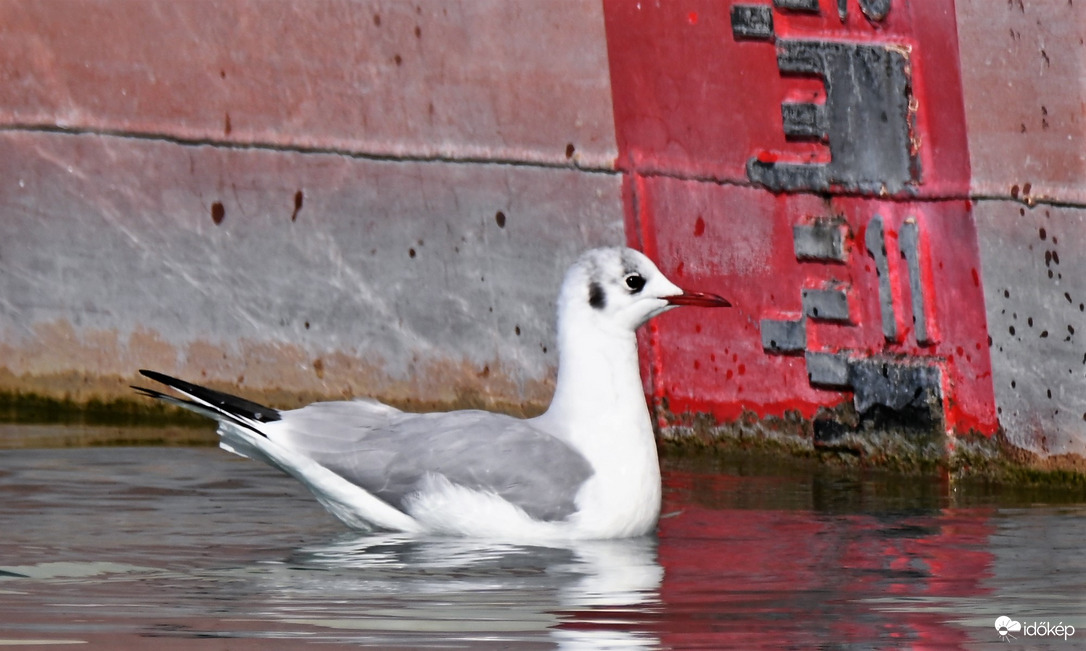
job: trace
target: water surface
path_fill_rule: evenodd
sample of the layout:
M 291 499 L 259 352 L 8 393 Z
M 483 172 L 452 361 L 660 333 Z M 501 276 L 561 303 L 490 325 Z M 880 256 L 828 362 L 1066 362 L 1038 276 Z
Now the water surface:
M 1086 640 L 1086 505 L 1056 493 L 1023 496 L 950 486 L 935 480 L 849 475 L 814 469 L 784 470 L 741 459 L 712 464 L 673 460 L 665 463 L 665 514 L 656 537 L 554 548 L 353 533 L 325 513 L 296 482 L 272 469 L 212 448 L 143 447 L 0 450 L 0 645 L 90 645 L 102 648 L 257 649 L 350 645 L 384 648 L 641 648 L 980 647 L 1004 644 L 992 623 L 1002 614 L 1022 623 L 1072 624 L 1079 630 L 1067 639 L 1013 632 L 1012 644 L 1065 649 Z

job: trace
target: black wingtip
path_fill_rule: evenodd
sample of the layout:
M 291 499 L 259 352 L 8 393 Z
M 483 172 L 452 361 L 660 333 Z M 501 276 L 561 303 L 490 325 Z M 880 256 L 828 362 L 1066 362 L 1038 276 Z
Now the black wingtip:
M 147 397 L 157 398 L 161 397 L 165 395 L 160 392 L 147 388 L 134 385 L 130 385 L 130 388 L 134 390 Z
M 188 382 L 159 372 L 140 368 L 139 373 L 143 376 L 213 405 L 225 412 L 235 414 L 260 422 L 269 422 L 281 420 L 278 410 L 236 396 L 197 385 Z M 163 395 L 156 391 L 139 387 L 132 387 L 145 395 L 152 397 L 158 397 Z
M 168 375 L 156 371 L 145 369 L 140 369 L 139 372 L 143 376 L 153 380 L 167 385 L 171 385 L 175 382 L 179 382 L 183 383 L 183 381 Z

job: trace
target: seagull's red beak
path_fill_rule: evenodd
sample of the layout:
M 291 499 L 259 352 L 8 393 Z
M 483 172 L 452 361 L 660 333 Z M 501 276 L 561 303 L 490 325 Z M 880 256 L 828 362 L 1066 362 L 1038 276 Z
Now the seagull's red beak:
M 683 294 L 667 297 L 665 298 L 669 305 L 682 306 L 713 307 L 731 307 L 731 303 L 727 300 L 715 294 L 695 292 L 684 292 Z

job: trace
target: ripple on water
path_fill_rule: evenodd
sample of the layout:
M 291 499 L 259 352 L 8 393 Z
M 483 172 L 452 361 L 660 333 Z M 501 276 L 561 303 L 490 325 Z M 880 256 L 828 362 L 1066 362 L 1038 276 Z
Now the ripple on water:
M 749 462 L 713 465 L 672 461 L 665 466 L 665 502 L 659 537 L 540 547 L 448 539 L 417 540 L 398 535 L 366 535 L 345 531 L 292 480 L 264 466 L 213 449 L 144 447 L 6 451 L 0 461 L 0 643 L 84 643 L 110 648 L 156 638 L 156 648 L 184 647 L 194 639 L 223 638 L 231 648 L 295 648 L 301 643 L 336 643 L 408 648 L 695 648 L 807 646 L 826 643 L 955 646 L 1000 641 L 992 623 L 999 615 L 1085 627 L 1086 561 L 1080 560 L 1082 504 L 1034 505 L 1000 495 L 958 495 L 936 482 L 766 467 Z

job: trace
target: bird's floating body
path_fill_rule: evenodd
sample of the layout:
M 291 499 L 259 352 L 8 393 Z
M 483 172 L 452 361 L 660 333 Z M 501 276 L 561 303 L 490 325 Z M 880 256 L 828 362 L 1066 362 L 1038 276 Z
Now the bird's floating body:
M 373 400 L 322 402 L 283 412 L 148 370 L 140 373 L 175 390 L 182 398 L 139 387 L 143 393 L 217 419 L 222 448 L 278 467 L 304 483 L 331 513 L 354 528 L 534 541 L 639 536 L 653 530 L 659 515 L 661 488 L 656 446 L 639 373 L 635 329 L 652 317 L 678 305 L 725 307 L 729 303 L 716 295 L 686 293 L 666 279 L 645 256 L 631 249 L 610 248 L 587 251 L 568 271 L 559 296 L 558 329 L 560 360 L 555 396 L 546 414 L 528 420 L 477 410 L 419 414 L 407 413 Z

